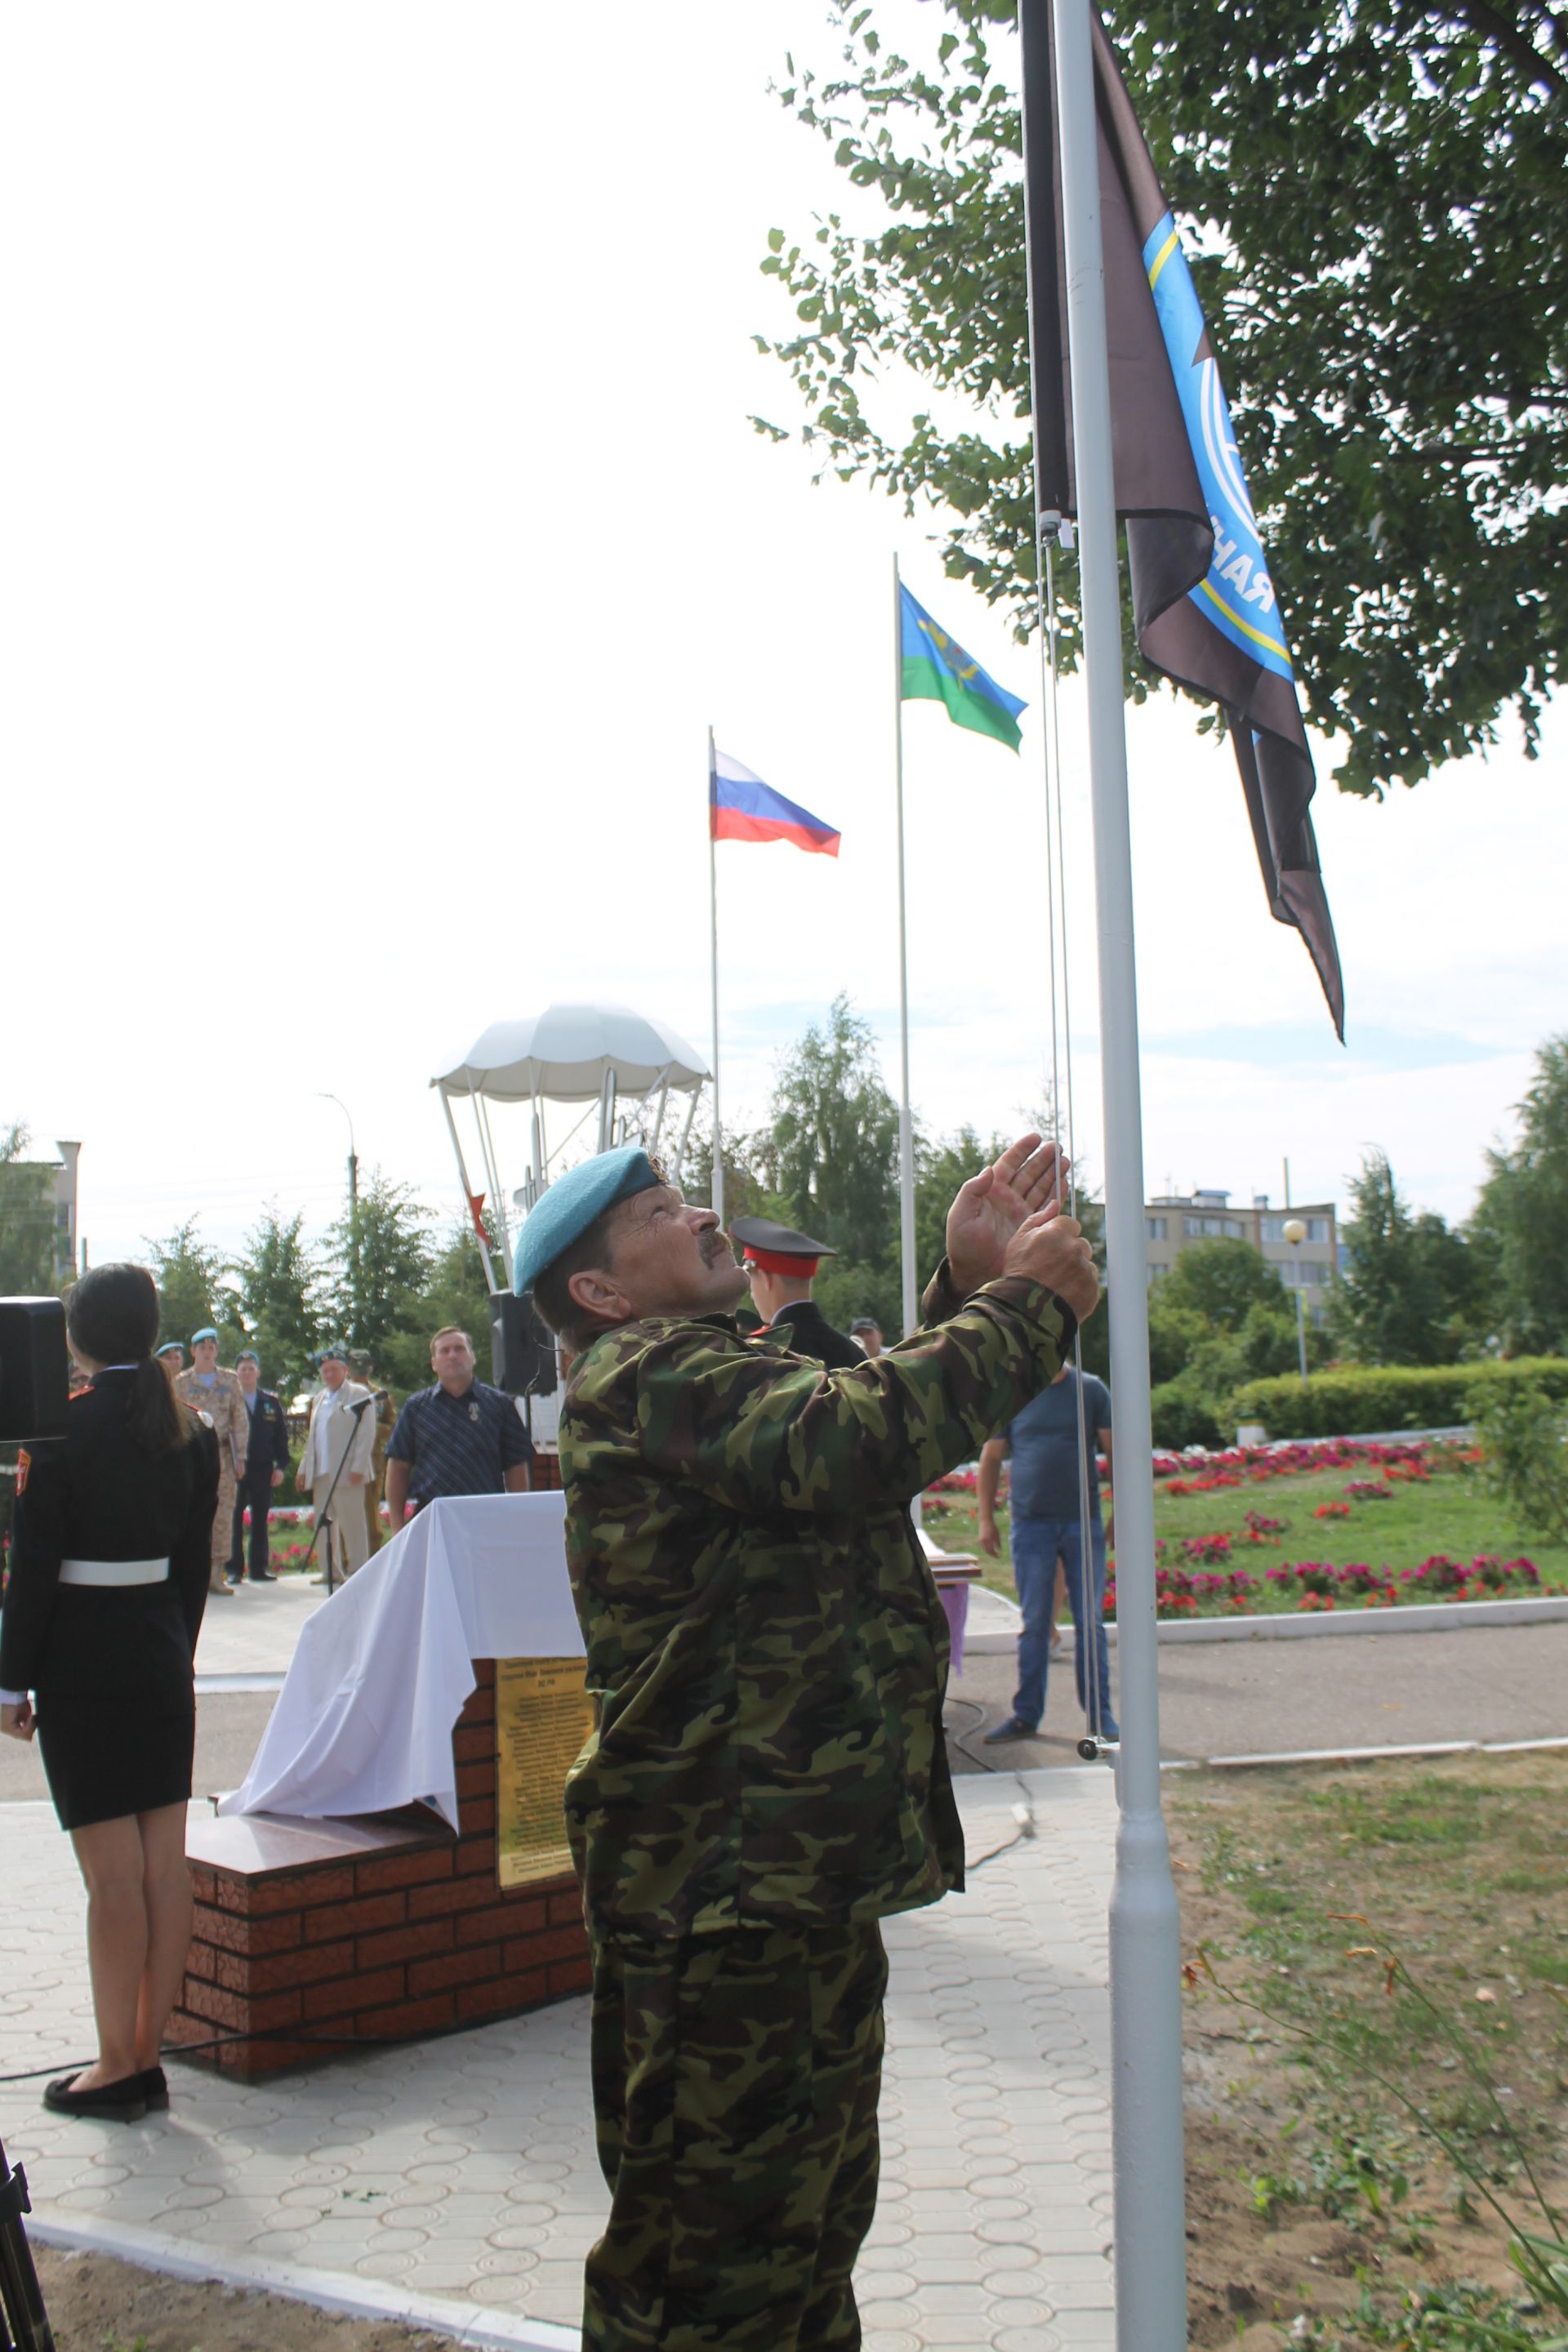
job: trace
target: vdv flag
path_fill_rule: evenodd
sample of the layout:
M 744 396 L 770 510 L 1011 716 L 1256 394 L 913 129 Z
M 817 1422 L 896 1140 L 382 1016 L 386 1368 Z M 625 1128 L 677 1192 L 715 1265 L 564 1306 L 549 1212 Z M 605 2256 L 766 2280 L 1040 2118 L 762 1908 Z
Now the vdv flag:
M 1116 503 L 1126 522 L 1135 633 L 1142 655 L 1173 679 L 1217 700 L 1226 711 L 1260 866 L 1274 917 L 1301 930 L 1342 1042 L 1343 983 L 1309 811 L 1315 785 L 1279 601 L 1253 510 L 1208 331 L 1175 227 L 1106 32 L 1091 6 Z M 1058 132 L 1048 0 L 1021 0 L 1029 305 L 1039 507 L 1076 514 Z
M 902 699 L 931 698 L 943 702 L 953 723 L 1001 740 L 1016 751 L 1022 740 L 1016 717 L 1027 705 L 998 685 L 933 619 L 900 583 L 900 611 Z
M 841 834 L 767 785 L 749 767 L 715 749 L 710 773 L 710 838 L 758 842 L 788 841 L 803 850 L 837 856 Z

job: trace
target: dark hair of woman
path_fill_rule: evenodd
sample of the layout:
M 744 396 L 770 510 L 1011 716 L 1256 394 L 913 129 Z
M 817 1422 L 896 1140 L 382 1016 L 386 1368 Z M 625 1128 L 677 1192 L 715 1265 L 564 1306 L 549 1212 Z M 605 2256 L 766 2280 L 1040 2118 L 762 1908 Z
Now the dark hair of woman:
M 131 1263 L 109 1263 L 91 1269 L 72 1288 L 67 1299 L 68 1335 L 85 1355 L 102 1367 L 135 1365 L 136 1378 L 125 1415 L 129 1434 L 144 1452 L 154 1455 L 170 1453 L 195 1438 L 199 1425 L 195 1415 L 176 1399 L 166 1373 L 153 1354 L 161 1321 L 156 1286 L 147 1269 Z

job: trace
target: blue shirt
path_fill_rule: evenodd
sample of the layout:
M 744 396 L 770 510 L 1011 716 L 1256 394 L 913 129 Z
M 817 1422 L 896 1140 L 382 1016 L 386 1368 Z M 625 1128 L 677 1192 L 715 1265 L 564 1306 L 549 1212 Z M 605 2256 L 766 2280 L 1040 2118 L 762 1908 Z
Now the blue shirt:
M 513 1401 L 503 1391 L 476 1380 L 461 1396 L 453 1396 L 438 1384 L 411 1395 L 403 1408 L 386 1448 L 387 1457 L 410 1465 L 410 1497 L 419 1508 L 437 1497 L 504 1492 L 506 1470 L 533 1461 L 533 1450 Z
M 1068 1523 L 1079 1519 L 1080 1509 L 1078 1451 L 1079 1423 L 1078 1375 L 1069 1368 L 1065 1377 L 1043 1389 L 1003 1432 L 1010 1446 L 1010 1501 L 1012 1515 Z M 1089 1455 L 1089 1481 L 1091 1517 L 1097 1522 L 1100 1516 L 1099 1479 L 1095 1458 L 1096 1431 L 1111 1427 L 1110 1398 L 1105 1384 L 1093 1375 L 1084 1374 L 1082 1387 Z

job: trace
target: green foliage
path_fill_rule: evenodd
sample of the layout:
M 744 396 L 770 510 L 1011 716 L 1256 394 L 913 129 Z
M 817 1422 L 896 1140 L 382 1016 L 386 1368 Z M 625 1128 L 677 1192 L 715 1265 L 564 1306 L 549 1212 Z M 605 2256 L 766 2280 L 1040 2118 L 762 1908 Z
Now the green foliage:
M 199 1240 L 196 1217 L 192 1216 L 162 1240 L 147 1237 L 148 1259 L 161 1295 L 160 1338 L 183 1341 L 188 1352 L 191 1333 L 211 1324 L 219 1333 L 220 1360 L 231 1364 L 236 1350 L 246 1344 L 246 1333 L 236 1313 L 236 1301 L 228 1284 L 226 1265 L 220 1253 Z
M 916 1255 L 921 1285 L 935 1271 L 945 1251 L 945 1217 L 961 1186 L 986 1165 L 994 1161 L 1015 1139 L 994 1133 L 984 1141 L 973 1128 L 967 1125 L 933 1143 L 916 1136 Z M 1081 1336 L 1084 1370 L 1102 1379 L 1109 1379 L 1108 1317 L 1103 1301 L 1100 1309 L 1084 1327 Z M 1105 1281 L 1104 1205 L 1086 1190 L 1079 1191 L 1075 1210 Z M 1048 1110 L 1033 1116 L 1032 1124 L 1043 1134 L 1049 1134 L 1052 1123 Z
M 779 1067 L 771 1107 L 771 1130 L 766 1148 L 773 1191 L 791 1206 L 791 1221 L 858 1263 L 874 1266 L 897 1244 L 898 1108 L 882 1078 L 871 1029 L 842 992 L 833 1001 L 825 1027 L 813 1024 Z
M 1472 1234 L 1497 1253 L 1496 1323 L 1510 1351 L 1568 1353 L 1568 1035 L 1557 1035 L 1538 1049 L 1536 1078 L 1520 1107 L 1521 1138 L 1513 1150 L 1489 1152 L 1489 1173 L 1472 1221 Z
M 778 1067 L 767 1130 L 752 1142 L 769 1213 L 829 1244 L 839 1254 L 818 1276 L 816 1295 L 828 1318 L 849 1318 L 863 1308 L 879 1316 L 889 1339 L 901 1330 L 899 1244 L 898 1108 L 883 1079 L 870 1027 L 840 992 L 822 1025 L 812 1024 Z
M 1268 10 L 1194 9 L 1178 0 L 1110 0 L 1103 10 L 1169 201 L 1181 219 L 1289 619 L 1310 723 L 1351 745 L 1336 773 L 1342 789 L 1374 794 L 1495 739 L 1496 716 L 1511 702 L 1534 751 L 1541 704 L 1568 646 L 1568 556 L 1554 495 L 1568 468 L 1568 314 L 1556 296 L 1568 263 L 1568 56 L 1560 13 L 1535 0 L 1509 15 L 1458 1 L 1415 14 L 1398 0 L 1282 0 Z M 864 234 L 835 211 L 799 243 L 774 228 L 762 268 L 794 302 L 794 329 L 758 346 L 779 356 L 805 405 L 803 437 L 823 473 L 867 477 L 903 501 L 956 514 L 942 541 L 945 568 L 1009 610 L 1020 637 L 1033 625 L 1034 582 L 1022 200 L 1012 0 L 945 0 L 951 24 L 930 71 L 884 46 L 872 7 L 834 0 L 845 43 L 837 76 L 790 66 L 782 102 L 828 142 L 851 186 L 879 197 L 883 224 Z M 898 423 L 900 364 L 922 379 L 940 404 Z M 1129 641 L 1130 692 L 1141 700 L 1152 682 Z M 1068 657 L 1077 650 L 1076 578 L 1064 596 Z
M 1478 1396 L 1531 1382 L 1551 1397 L 1568 1400 L 1568 1359 L 1525 1359 L 1442 1367 L 1341 1367 L 1311 1374 L 1306 1383 L 1290 1377 L 1252 1381 L 1237 1390 L 1227 1403 L 1226 1423 L 1261 1423 L 1274 1438 L 1351 1434 L 1462 1424 Z
M 403 1394 L 431 1384 L 429 1342 L 436 1331 L 450 1324 L 468 1330 L 478 1360 L 478 1378 L 487 1381 L 490 1375 L 490 1305 L 474 1232 L 466 1219 L 456 1222 L 434 1253 L 426 1282 L 401 1328 L 395 1328 L 373 1355 L 373 1367 L 380 1380 Z
M 1450 1363 L 1477 1351 L 1478 1338 L 1489 1328 L 1490 1251 L 1482 1244 L 1473 1245 L 1432 1212 L 1415 1215 L 1400 1193 L 1385 1154 L 1376 1150 L 1364 1155 L 1361 1171 L 1351 1182 L 1350 1262 L 1331 1295 L 1331 1321 L 1344 1354 L 1358 1362 L 1387 1365 Z
M 1152 1432 L 1155 1444 L 1175 1449 L 1195 1444 L 1216 1446 L 1229 1442 L 1235 1432 L 1228 1400 L 1239 1384 L 1300 1369 L 1300 1336 L 1291 1300 L 1278 1273 L 1251 1244 L 1237 1238 L 1215 1238 L 1194 1243 L 1181 1252 L 1171 1271 L 1150 1293 L 1150 1324 Z M 1314 1329 L 1308 1331 L 1309 1361 L 1324 1351 L 1321 1336 Z
M 262 1383 L 288 1397 L 313 1376 L 315 1351 L 325 1339 L 319 1299 L 320 1267 L 302 1238 L 303 1212 L 285 1221 L 274 1202 L 267 1207 L 258 1224 L 247 1234 L 245 1250 L 226 1268 L 249 1344 L 260 1357 Z
M 1152 1388 L 1151 1394 L 1152 1433 L 1154 1444 L 1177 1452 L 1190 1446 L 1217 1448 L 1227 1442 L 1227 1433 L 1220 1423 L 1215 1402 L 1200 1380 L 1185 1371 Z
M 1166 1285 L 1163 1282 L 1151 1287 L 1148 1308 L 1151 1381 L 1157 1387 L 1174 1381 L 1209 1334 L 1205 1318 L 1193 1309 L 1170 1307 L 1164 1296 Z
M 431 1274 L 430 1217 L 407 1185 L 391 1181 L 377 1168 L 361 1192 L 356 1206 L 330 1230 L 334 1277 L 331 1310 L 335 1326 L 329 1335 L 368 1351 L 378 1368 L 395 1335 L 416 1333 L 424 1328 L 423 1295 Z
M 725 1223 L 737 1216 L 782 1215 L 779 1206 L 768 1206 L 773 1198 L 766 1174 L 756 1160 L 763 1139 L 730 1130 L 723 1139 Z M 688 1201 L 707 1206 L 711 1201 L 713 1150 L 710 1100 L 705 1097 L 697 1108 L 683 1165 L 683 1194 Z M 660 1143 L 660 1156 L 672 1157 L 671 1122 L 668 1115 Z
M 0 1295 L 45 1297 L 54 1294 L 58 1286 L 56 1265 L 57 1234 L 50 1173 L 47 1164 L 26 1162 L 23 1158 L 30 1139 L 27 1129 L 18 1121 L 0 1129 Z
M 1288 1293 L 1278 1273 L 1251 1244 L 1235 1237 L 1195 1241 L 1182 1250 L 1160 1287 L 1162 1310 L 1184 1311 L 1198 1316 L 1211 1330 L 1236 1332 L 1254 1306 L 1271 1307 L 1283 1314 L 1289 1307 Z
M 1467 1414 L 1476 1424 L 1487 1484 L 1523 1527 L 1568 1541 L 1568 1416 L 1531 1380 L 1517 1380 L 1477 1387 L 1467 1399 Z
M 1564 2338 L 1542 2333 L 1505 2294 L 1469 2283 L 1423 2284 L 1400 2290 L 1396 2312 L 1378 2308 L 1367 2284 L 1352 2314 L 1353 2330 L 1346 2334 L 1336 2321 L 1314 2320 L 1295 2341 L 1318 2352 L 1563 2352 Z

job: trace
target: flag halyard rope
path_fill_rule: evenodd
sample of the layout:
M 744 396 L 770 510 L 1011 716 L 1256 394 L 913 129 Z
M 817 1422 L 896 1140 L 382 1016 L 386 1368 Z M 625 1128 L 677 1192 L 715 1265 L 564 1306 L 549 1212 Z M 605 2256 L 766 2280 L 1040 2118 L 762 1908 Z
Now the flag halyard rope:
M 1062 517 L 1051 509 L 1038 515 L 1036 589 L 1044 716 L 1042 759 L 1046 824 L 1050 1026 L 1052 1140 L 1058 1145 L 1057 1204 L 1076 1218 L 1079 1209 L 1074 1093 L 1059 698 L 1059 653 L 1054 558 L 1061 535 Z M 1100 1608 L 1097 1606 L 1089 1445 L 1090 1438 L 1085 1392 L 1081 1331 L 1076 1331 L 1073 1347 L 1074 1399 L 1076 1411 L 1079 1521 L 1075 1662 L 1087 1728 L 1079 1748 L 1087 1760 L 1114 1760 L 1115 1744 L 1103 1737 L 1106 1705 L 1100 1665 Z M 1064 1108 L 1068 1168 L 1065 1193 L 1061 1160 Z

